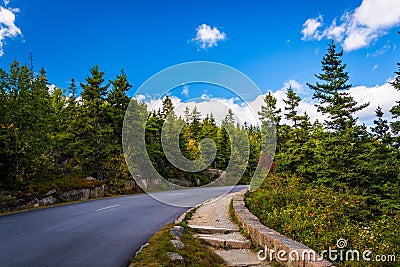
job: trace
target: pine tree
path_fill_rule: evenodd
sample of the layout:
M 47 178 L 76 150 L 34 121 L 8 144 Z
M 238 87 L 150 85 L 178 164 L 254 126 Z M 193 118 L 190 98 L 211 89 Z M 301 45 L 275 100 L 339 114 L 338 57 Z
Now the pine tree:
M 384 113 L 383 113 L 382 109 L 379 105 L 378 107 L 375 111 L 376 118 L 373 122 L 375 126 L 371 128 L 371 130 L 374 134 L 374 136 L 380 140 L 382 142 L 386 144 L 390 144 L 390 138 L 388 121 L 384 119 L 383 118 Z
M 396 146 L 400 148 L 400 100 L 396 100 L 396 105 L 393 106 L 390 110 L 392 117 L 394 121 L 390 123 L 391 128 L 393 132 L 396 136 Z M 391 84 L 396 90 L 400 91 L 400 63 L 397 63 L 399 70 L 394 73 L 397 75 L 395 79 Z
M 124 155 L 122 149 L 122 131 L 125 113 L 128 107 L 130 101 L 126 93 L 127 93 L 132 86 L 128 81 L 126 73 L 122 69 L 121 72 L 113 81 L 110 81 L 111 89 L 106 98 L 108 105 L 106 106 L 105 121 L 104 121 L 110 128 L 110 133 L 105 137 L 104 141 L 106 144 L 107 151 L 105 153 L 106 156 L 104 162 L 104 174 L 105 182 L 111 192 L 121 192 L 125 184 L 125 181 L 130 178 L 129 171 L 125 163 Z
M 201 114 L 198 110 L 196 105 L 195 105 L 190 115 L 190 122 L 189 126 L 190 132 L 190 138 L 194 139 L 196 144 L 200 141 L 199 138 L 200 133 L 201 129 Z
M 91 175 L 95 176 L 100 180 L 104 180 L 104 174 L 103 163 L 106 157 L 107 150 L 106 147 L 107 143 L 106 142 L 107 138 L 111 133 L 111 126 L 107 122 L 107 111 L 109 103 L 104 100 L 106 100 L 109 84 L 105 84 L 104 73 L 100 70 L 98 64 L 94 67 L 90 69 L 90 76 L 86 77 L 86 82 L 81 84 L 83 91 L 81 95 L 83 104 L 79 106 L 80 108 L 80 114 L 77 123 L 79 123 L 78 132 L 78 137 L 79 141 L 76 156 L 79 157 L 84 169 L 82 175 Z
M 171 114 L 173 115 L 171 116 L 175 116 L 174 111 L 173 113 L 174 107 L 171 98 L 168 96 L 167 95 L 163 101 L 163 105 L 161 115 L 162 113 L 162 118 L 165 119 Z
M 281 111 L 281 109 L 277 109 L 276 104 L 277 106 L 277 100 L 270 92 L 265 96 L 264 100 L 265 106 L 263 105 L 261 106 L 261 110 L 258 114 L 261 121 L 262 122 L 271 122 L 275 124 L 275 125 L 279 125 L 281 118 L 279 115 Z
M 345 69 L 347 64 L 343 64 L 341 58 L 343 54 L 343 50 L 337 53 L 335 43 L 332 41 L 329 45 L 328 49 L 322 60 L 322 73 L 314 76 L 321 82 L 318 82 L 314 85 L 307 83 L 307 84 L 314 92 L 313 98 L 319 100 L 319 102 L 316 106 L 321 114 L 328 114 L 329 120 L 325 120 L 325 125 L 330 129 L 337 131 L 342 131 L 355 126 L 357 120 L 354 116 L 354 113 L 367 107 L 369 103 L 358 105 L 351 95 L 346 91 L 351 88 L 351 84 L 348 84 L 349 76 Z
M 284 114 L 286 119 L 293 122 L 293 128 L 297 128 L 300 121 L 301 121 L 301 117 L 297 115 L 297 108 L 301 99 L 293 90 L 291 86 L 287 89 L 286 95 L 286 99 L 283 100 L 286 105 L 285 110 L 289 112 Z

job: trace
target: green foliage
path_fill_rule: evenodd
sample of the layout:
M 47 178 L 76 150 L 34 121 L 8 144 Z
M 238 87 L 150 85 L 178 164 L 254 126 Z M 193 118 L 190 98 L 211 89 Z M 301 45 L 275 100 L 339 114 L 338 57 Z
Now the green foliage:
M 330 248 L 335 248 L 337 239 L 343 238 L 347 240 L 349 249 L 357 249 L 361 251 L 368 249 L 372 250 L 374 254 L 400 254 L 400 243 L 397 234 L 400 230 L 400 210 L 382 214 L 382 207 L 378 205 L 372 205 L 369 197 L 360 195 L 352 190 L 341 193 L 325 186 L 308 184 L 299 178 L 270 175 L 261 188 L 247 195 L 245 200 L 248 208 L 267 226 L 274 229 L 283 234 L 314 249 L 318 252 Z M 348 266 L 344 263 L 334 262 L 340 266 Z M 373 263 L 363 262 L 367 266 L 374 266 Z M 352 262 L 346 262 L 350 267 Z
M 399 254 L 400 242 L 398 237 L 400 218 L 400 158 L 398 132 L 399 104 L 390 109 L 394 120 L 390 123 L 392 134 L 389 130 L 388 122 L 383 119 L 383 113 L 380 107 L 376 110 L 376 118 L 370 134 L 365 125 L 357 125 L 355 114 L 369 104 L 358 105 L 347 91 L 352 86 L 347 83 L 349 78 L 341 59 L 343 52 L 337 52 L 333 41 L 322 61 L 322 73 L 315 76 L 320 80 L 315 85 L 307 84 L 314 92 L 314 98 L 318 100 L 318 111 L 328 116 L 323 126 L 317 120 L 312 126 L 307 115 L 299 116 L 296 109 L 301 98 L 289 87 L 285 101 L 286 106 L 284 115 L 291 125 L 277 125 L 278 141 L 275 163 L 274 175 L 268 176 L 261 188 L 247 195 L 246 203 L 250 210 L 266 225 L 318 251 L 334 247 L 338 238 L 345 238 L 349 244 L 347 248 L 363 250 L 370 249 L 375 254 Z M 260 114 L 260 119 L 268 124 L 272 120 L 279 121 L 279 112 L 274 114 L 276 100 L 270 94 L 265 101 L 268 105 Z M 372 262 L 334 262 L 339 266 L 375 266 Z M 392 84 L 396 89 L 400 89 L 399 82 L 400 72 L 395 72 L 398 76 Z
M 221 258 L 201 242 L 201 240 L 195 237 L 186 228 L 183 232 L 183 236 L 179 239 L 184 243 L 185 247 L 179 250 L 174 247 L 171 242 L 174 238 L 170 232 L 172 225 L 170 224 L 165 226 L 152 237 L 149 241 L 149 245 L 143 248 L 141 252 L 136 257 L 131 260 L 131 266 L 182 266 L 182 264 L 170 261 L 166 252 L 175 252 L 180 254 L 184 258 L 185 266 L 226 266 L 224 260 Z
M 319 112 L 328 115 L 329 119 L 325 121 L 326 126 L 330 129 L 337 131 L 345 130 L 354 127 L 357 119 L 354 117 L 354 113 L 363 109 L 369 105 L 369 103 L 360 105 L 359 106 L 346 90 L 351 89 L 351 84 L 348 84 L 349 76 L 345 69 L 347 64 L 342 64 L 341 58 L 343 54 L 343 51 L 337 52 L 335 43 L 332 41 L 329 45 L 328 50 L 322 60 L 322 73 L 314 76 L 322 82 L 318 82 L 314 85 L 308 83 L 309 88 L 314 91 L 314 98 L 319 100 L 319 104 L 317 106 Z
M 395 135 L 396 139 L 395 138 L 396 143 L 396 147 L 400 147 L 400 100 L 396 100 L 396 105 L 393 106 L 390 111 L 394 120 L 390 124 L 392 130 Z M 400 91 L 400 62 L 396 64 L 399 66 L 399 70 L 394 73 L 397 75 L 395 79 L 391 84 L 395 89 Z
M 43 68 L 37 75 L 25 65 L 21 65 L 17 62 L 13 62 L 8 72 L 0 68 L 0 103 L 2 107 L 0 121 L 0 190 L 19 190 L 29 192 L 35 195 L 40 196 L 53 188 L 59 192 L 77 188 L 93 187 L 93 183 L 89 182 L 82 178 L 93 176 L 108 186 L 109 192 L 120 192 L 124 186 L 126 180 L 131 179 L 122 152 L 121 141 L 122 127 L 125 111 L 129 103 L 126 93 L 131 87 L 127 80 L 127 76 L 123 71 L 115 80 L 105 84 L 104 74 L 97 65 L 91 69 L 85 83 L 81 83 L 82 91 L 82 99 L 78 101 L 76 94 L 77 87 L 73 78 L 67 94 L 61 89 L 50 85 Z

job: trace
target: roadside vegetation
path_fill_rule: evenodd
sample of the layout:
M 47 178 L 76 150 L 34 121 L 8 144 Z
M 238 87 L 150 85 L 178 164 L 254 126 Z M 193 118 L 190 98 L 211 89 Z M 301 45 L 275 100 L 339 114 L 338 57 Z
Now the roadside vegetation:
M 34 198 L 39 198 L 54 188 L 59 196 L 63 191 L 105 185 L 109 194 L 121 194 L 126 192 L 127 185 L 132 184 L 132 176 L 127 167 L 122 149 L 122 128 L 125 112 L 130 102 L 137 107 L 138 111 L 144 113 L 147 119 L 145 136 L 146 140 L 147 153 L 153 165 L 162 176 L 168 179 L 175 179 L 175 183 L 194 186 L 206 184 L 213 178 L 206 172 L 188 173 L 175 167 L 168 161 L 161 144 L 161 131 L 167 116 L 173 117 L 176 122 L 181 122 L 185 124 L 180 134 L 180 147 L 184 156 L 192 161 L 200 156 L 199 144 L 202 139 L 209 138 L 215 142 L 218 151 L 215 159 L 209 167 L 220 170 L 226 169 L 231 155 L 230 138 L 225 128 L 229 127 L 238 133 L 248 131 L 251 135 L 252 154 L 242 183 L 246 182 L 255 168 L 259 151 L 259 129 L 252 126 L 246 127 L 235 124 L 231 110 L 219 127 L 211 113 L 203 117 L 195 106 L 192 110 L 186 109 L 184 118 L 174 115 L 172 101 L 168 96 L 164 98 L 162 109 L 147 113 L 147 105 L 128 99 L 127 93 L 132 87 L 124 70 L 112 80 L 106 80 L 105 74 L 97 65 L 90 69 L 89 75 L 79 84 L 72 78 L 68 89 L 60 88 L 52 84 L 43 68 L 38 72 L 31 67 L 14 61 L 8 70 L 0 69 L 0 198 L 1 210 L 10 210 L 16 205 L 21 194 Z M 127 189 L 133 192 L 141 190 L 136 186 Z
M 357 124 L 356 112 L 365 108 L 369 103 L 357 103 L 347 91 L 352 86 L 348 83 L 349 77 L 345 65 L 342 61 L 342 52 L 336 50 L 335 44 L 331 43 L 322 61 L 322 72 L 316 75 L 317 81 L 308 85 L 314 92 L 314 98 L 318 100 L 317 109 L 326 119 L 322 122 L 308 123 L 307 114 L 298 114 L 296 109 L 301 99 L 290 88 L 287 92 L 286 106 L 283 115 L 290 124 L 280 124 L 281 114 L 274 105 L 270 105 L 269 112 L 277 125 L 278 144 L 274 163 L 275 167 L 259 189 L 246 195 L 246 205 L 265 225 L 320 252 L 329 248 L 337 249 L 336 240 L 347 239 L 346 249 L 355 249 L 360 251 L 371 250 L 373 258 L 377 255 L 397 255 L 397 262 L 335 261 L 337 266 L 398 266 L 400 262 L 400 171 L 400 137 L 400 99 L 390 111 L 394 122 L 390 123 L 384 119 L 382 109 L 378 107 L 372 127 Z M 400 70 L 391 85 L 400 91 Z
M 159 231 L 149 240 L 148 245 L 141 250 L 136 257 L 132 259 L 130 267 L 140 266 L 182 266 L 182 264 L 170 260 L 167 253 L 172 252 L 179 253 L 183 258 L 185 262 L 185 266 L 214 266 L 219 267 L 226 266 L 222 258 L 213 252 L 197 238 L 194 236 L 186 226 L 180 239 L 184 244 L 184 249 L 178 249 L 173 246 L 170 240 L 175 239 L 169 231 L 173 228 L 173 224 L 168 224 Z
M 167 117 L 185 125 L 180 132 L 179 146 L 183 155 L 192 161 L 200 157 L 200 141 L 206 138 L 213 140 L 217 149 L 216 157 L 208 168 L 225 170 L 231 158 L 239 165 L 246 159 L 245 172 L 240 182 L 245 184 L 250 182 L 260 158 L 264 167 L 272 166 L 272 171 L 260 189 L 247 195 L 246 202 L 251 211 L 268 226 L 318 251 L 335 246 L 337 238 L 346 238 L 349 249 L 370 249 L 376 254 L 400 254 L 399 224 L 400 208 L 400 98 L 390 110 L 391 122 L 387 121 L 381 107 L 376 108 L 376 117 L 368 126 L 359 124 L 356 114 L 367 107 L 369 103 L 357 103 L 348 92 L 351 87 L 348 73 L 342 59 L 343 52 L 337 50 L 336 45 L 331 42 L 322 60 L 321 73 L 315 75 L 317 81 L 307 84 L 314 94 L 318 111 L 323 119 L 311 122 L 308 114 L 298 114 L 298 108 L 301 99 L 290 86 L 286 94 L 284 111 L 277 108 L 277 100 L 270 92 L 265 96 L 264 105 L 259 114 L 263 127 L 237 124 L 230 109 L 221 125 L 217 125 L 213 114 L 202 115 L 196 108 L 186 110 L 183 117 L 174 114 L 172 101 L 167 95 L 160 110 L 148 112 L 145 104 L 129 99 L 127 93 L 132 87 L 124 70 L 112 80 L 107 81 L 104 73 L 98 66 L 94 66 L 79 88 L 73 78 L 67 91 L 51 84 L 44 69 L 37 72 L 28 66 L 13 62 L 8 70 L 0 69 L 0 200 L 3 209 L 18 202 L 18 191 L 38 197 L 53 189 L 60 193 L 67 190 L 100 185 L 105 185 L 109 194 L 121 194 L 132 177 L 126 165 L 121 145 L 121 134 L 125 110 L 130 102 L 146 115 L 147 121 L 145 132 L 147 153 L 157 171 L 165 178 L 181 180 L 195 186 L 210 183 L 211 177 L 206 172 L 188 173 L 173 166 L 164 154 L 161 142 L 161 131 Z M 275 148 L 266 143 L 266 149 L 261 151 L 261 132 L 272 124 L 276 125 L 277 145 L 273 164 L 271 161 Z M 249 155 L 241 155 L 235 147 L 235 136 L 229 136 L 227 129 L 236 135 L 247 134 L 250 148 Z M 400 63 L 392 86 L 400 91 Z M 354 266 L 354 262 L 334 263 Z M 89 182 L 86 177 L 96 178 Z

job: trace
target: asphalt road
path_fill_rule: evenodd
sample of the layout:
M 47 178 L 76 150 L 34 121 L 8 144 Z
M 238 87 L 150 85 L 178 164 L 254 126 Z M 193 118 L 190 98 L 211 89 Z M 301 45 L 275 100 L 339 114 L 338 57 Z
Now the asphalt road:
M 108 266 L 126 266 L 139 248 L 156 232 L 163 226 L 179 217 L 189 207 L 194 206 L 206 200 L 226 193 L 230 189 L 227 187 L 192 189 L 155 193 L 161 198 L 181 206 L 173 206 L 162 203 L 145 194 L 103 199 L 14 214 L 0 217 L 0 266 Z M 241 190 L 245 186 L 235 187 L 233 191 Z

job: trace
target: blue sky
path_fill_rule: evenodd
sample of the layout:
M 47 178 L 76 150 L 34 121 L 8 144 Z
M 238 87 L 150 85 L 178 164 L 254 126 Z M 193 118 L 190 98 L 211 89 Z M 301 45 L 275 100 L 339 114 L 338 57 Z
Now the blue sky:
M 44 65 L 51 83 L 66 89 L 72 76 L 78 81 L 83 81 L 92 65 L 99 64 L 109 80 L 113 78 L 124 68 L 132 84 L 137 88 L 152 75 L 165 68 L 179 63 L 198 60 L 219 62 L 236 68 L 250 77 L 260 88 L 263 94 L 272 90 L 279 97 L 283 87 L 291 83 L 306 101 L 312 95 L 304 83 L 315 82 L 314 75 L 320 71 L 320 62 L 330 39 L 335 39 L 340 47 L 345 49 L 343 60 L 347 64 L 351 82 L 355 88 L 355 93 L 362 94 L 369 92 L 362 99 L 376 98 L 371 88 L 389 93 L 393 93 L 385 84 L 393 77 L 399 60 L 400 36 L 397 32 L 400 24 L 400 6 L 397 0 L 320 0 L 298 1 L 135 1 L 71 0 L 13 0 L 0 3 L 0 46 L 1 50 L 0 67 L 7 68 L 14 59 L 28 64 L 28 52 L 32 52 L 36 71 Z M 186 95 L 177 89 L 176 100 L 183 102 L 192 97 L 198 97 L 205 93 L 198 87 L 189 88 Z M 213 96 L 221 98 L 231 98 L 222 92 Z M 391 102 L 387 98 L 382 105 L 387 109 Z M 371 117 L 371 110 L 363 118 Z M 303 110 L 307 110 L 306 105 L 305 101 Z

